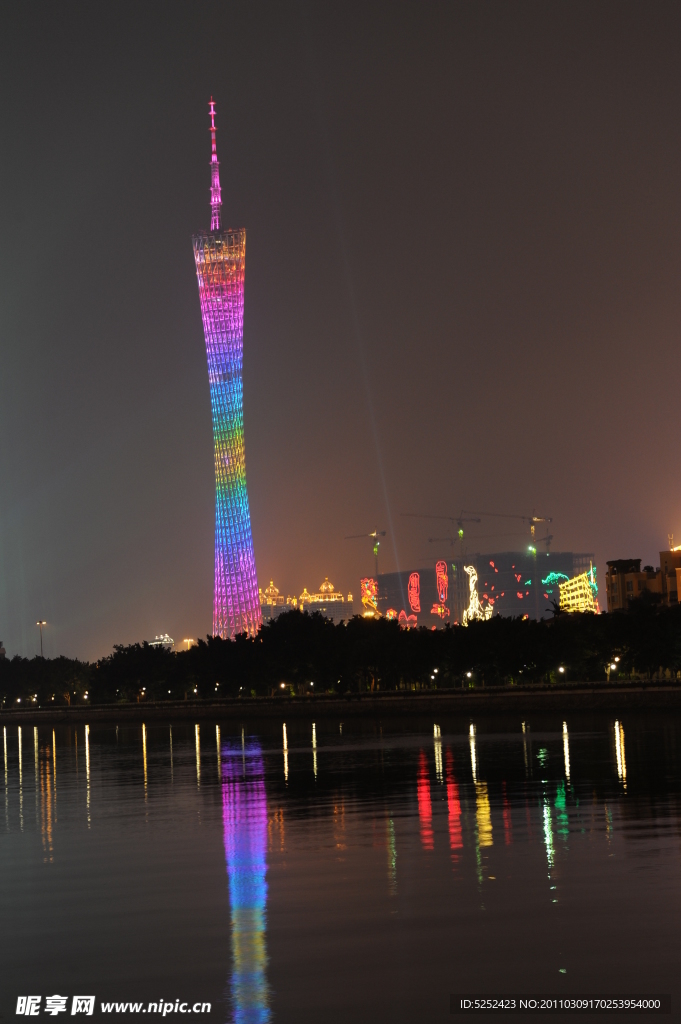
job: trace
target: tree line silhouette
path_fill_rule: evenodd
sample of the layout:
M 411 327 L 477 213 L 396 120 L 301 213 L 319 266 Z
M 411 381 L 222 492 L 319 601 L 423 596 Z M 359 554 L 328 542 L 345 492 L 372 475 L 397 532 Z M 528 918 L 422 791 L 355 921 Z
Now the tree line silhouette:
M 681 679 L 681 608 L 656 605 L 654 601 L 638 599 L 627 612 L 599 615 L 554 613 L 554 617 L 539 622 L 501 617 L 463 627 L 404 630 L 394 621 L 355 618 L 338 626 L 318 615 L 292 611 L 263 626 L 256 637 L 240 636 L 233 642 L 210 636 L 186 651 L 175 652 L 143 643 L 116 647 L 111 655 L 93 663 L 59 657 L 54 659 L 13 657 L 0 660 L 0 701 L 5 709 L 9 707 L 140 701 L 207 700 L 281 694 L 334 694 L 558 683 L 573 681 L 598 682 L 621 679 Z

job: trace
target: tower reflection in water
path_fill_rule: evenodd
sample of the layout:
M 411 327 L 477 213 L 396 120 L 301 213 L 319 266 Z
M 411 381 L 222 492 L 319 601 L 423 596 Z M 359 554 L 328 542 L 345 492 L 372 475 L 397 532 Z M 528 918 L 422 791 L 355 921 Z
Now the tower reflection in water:
M 267 885 L 266 878 L 267 808 L 263 761 L 260 746 L 253 741 L 237 747 L 222 746 L 222 784 L 224 840 L 231 911 L 232 961 L 231 995 L 234 1024 L 260 1024 L 271 1019 L 267 981 L 266 920 Z

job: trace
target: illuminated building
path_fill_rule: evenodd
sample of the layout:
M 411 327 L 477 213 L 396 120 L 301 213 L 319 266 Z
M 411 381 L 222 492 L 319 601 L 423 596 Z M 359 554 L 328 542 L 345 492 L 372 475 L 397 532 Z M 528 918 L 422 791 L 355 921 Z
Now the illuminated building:
M 154 640 L 148 642 L 148 646 L 153 647 L 161 647 L 170 650 L 174 647 L 174 640 L 166 632 L 165 634 L 157 635 Z
M 210 102 L 212 152 L 211 161 L 211 231 L 193 236 L 193 246 L 206 347 L 211 400 L 216 486 L 214 600 L 213 609 L 213 634 L 231 639 L 241 633 L 255 634 L 262 623 L 246 483 L 243 418 L 243 323 L 246 229 L 223 230 L 221 226 L 221 196 L 214 121 L 214 103 Z
M 264 591 L 259 591 L 262 617 L 264 622 L 273 620 L 283 613 L 294 610 L 306 611 L 310 613 L 318 612 L 327 618 L 337 623 L 350 620 L 353 613 L 353 596 L 349 592 L 346 598 L 335 589 L 326 576 L 317 593 L 309 593 L 306 587 L 300 597 L 283 597 L 272 581 Z
M 298 600 L 298 607 L 311 613 L 317 612 L 336 623 L 349 620 L 353 614 L 353 596 L 349 592 L 345 599 L 341 593 L 336 591 L 333 585 L 326 577 L 318 592 L 310 594 L 305 590 Z
M 606 591 L 608 612 L 626 609 L 630 601 L 641 596 L 646 591 L 660 596 L 662 601 L 669 606 L 678 604 L 681 585 L 681 548 L 673 548 L 660 552 L 660 566 L 654 569 L 651 565 L 641 568 L 641 559 L 620 559 L 607 562 Z
M 280 613 L 291 610 L 290 599 L 289 597 L 288 602 L 274 585 L 273 580 L 270 580 L 270 584 L 265 590 L 259 589 L 259 598 L 261 609 L 262 622 L 266 622 L 278 617 Z
M 590 573 L 583 573 L 559 584 L 559 606 L 562 611 L 571 612 L 597 612 L 597 596 L 598 589 L 595 580 L 595 571 L 592 566 Z
M 540 616 L 553 615 L 553 602 L 559 601 L 559 583 L 581 573 L 589 572 L 594 555 L 568 552 L 525 552 L 502 552 L 486 554 L 472 554 L 464 558 L 436 558 L 428 567 L 397 573 L 386 573 L 378 576 L 378 610 L 385 616 L 390 609 L 403 625 L 443 627 L 448 624 L 461 624 L 470 604 L 470 583 L 464 565 L 472 566 L 478 574 L 477 591 L 482 607 L 492 606 L 494 615 L 511 616 L 535 615 L 536 606 L 534 591 L 538 586 Z
M 630 601 L 641 596 L 643 592 L 648 592 L 662 596 L 663 590 L 662 574 L 659 568 L 655 570 L 652 566 L 646 566 L 641 572 L 641 559 L 619 559 L 607 562 L 606 585 L 607 608 L 609 612 L 621 610 L 626 610 Z
M 234 1021 L 262 1024 L 270 1020 L 269 993 L 266 974 L 267 956 L 266 942 L 267 866 L 266 858 L 268 820 L 263 761 L 259 744 L 250 741 L 242 745 L 223 747 L 221 758 L 224 843 L 230 902 L 232 960 L 231 993 Z
M 675 548 L 673 547 L 669 550 L 660 552 L 660 569 L 662 576 L 662 590 L 664 599 L 667 604 L 677 604 L 679 599 L 679 577 L 681 577 L 681 548 Z

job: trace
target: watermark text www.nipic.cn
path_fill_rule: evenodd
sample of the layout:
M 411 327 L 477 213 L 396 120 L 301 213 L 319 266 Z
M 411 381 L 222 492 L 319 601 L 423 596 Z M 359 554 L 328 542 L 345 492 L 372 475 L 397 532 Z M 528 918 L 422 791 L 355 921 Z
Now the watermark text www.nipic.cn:
M 175 1001 L 141 1002 L 108 1002 L 100 1001 L 100 1009 L 102 1013 L 140 1013 L 159 1014 L 165 1016 L 171 1013 L 211 1013 L 211 1002 L 196 1002 L 192 1004 L 176 999 Z M 42 996 L 19 996 L 17 1000 L 16 1015 L 36 1016 L 42 1013 L 55 1016 L 61 1013 L 67 1013 L 69 1008 L 69 997 L 56 994 L 45 997 L 44 1007 Z M 95 1008 L 96 996 L 72 996 L 69 1015 L 83 1014 L 92 1015 Z

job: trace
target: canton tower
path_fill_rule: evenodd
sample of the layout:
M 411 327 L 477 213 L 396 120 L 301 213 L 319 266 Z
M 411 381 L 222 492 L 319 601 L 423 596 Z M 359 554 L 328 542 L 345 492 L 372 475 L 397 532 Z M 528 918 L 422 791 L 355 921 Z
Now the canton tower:
M 211 97 L 210 107 L 212 152 L 211 161 L 211 231 L 193 236 L 193 246 L 206 348 L 211 401 L 216 486 L 215 541 L 215 572 L 213 618 L 213 634 L 226 639 L 241 633 L 255 634 L 262 622 L 254 554 L 245 469 L 243 413 L 243 323 L 246 229 L 223 230 L 221 226 L 221 192 L 217 154 L 214 102 Z

